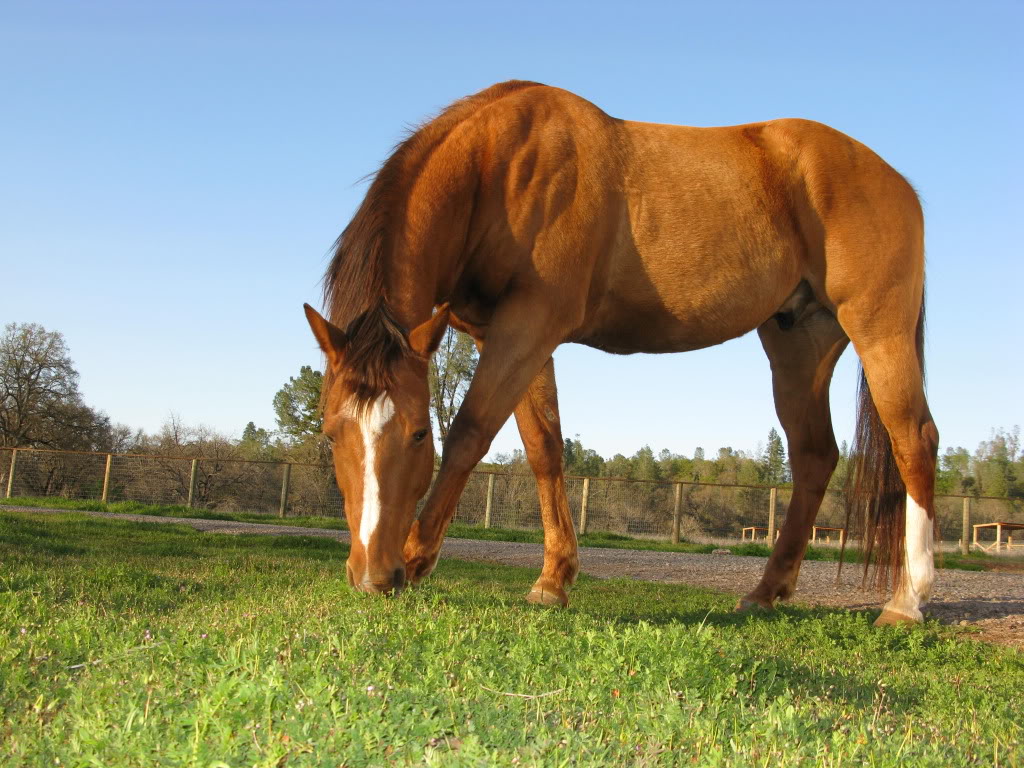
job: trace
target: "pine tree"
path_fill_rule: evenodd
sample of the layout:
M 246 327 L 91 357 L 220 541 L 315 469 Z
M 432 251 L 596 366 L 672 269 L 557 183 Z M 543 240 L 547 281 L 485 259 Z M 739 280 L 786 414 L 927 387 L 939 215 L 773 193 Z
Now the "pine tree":
M 770 485 L 778 485 L 789 481 L 790 477 L 785 448 L 778 432 L 773 427 L 769 433 L 767 445 L 761 461 L 762 477 L 763 482 Z
M 322 429 L 322 416 L 320 410 L 320 401 L 323 376 L 321 372 L 313 369 L 309 366 L 301 366 L 298 377 L 290 377 L 288 382 L 273 397 L 273 405 L 279 430 L 294 441 L 302 441 L 310 437 L 317 437 Z

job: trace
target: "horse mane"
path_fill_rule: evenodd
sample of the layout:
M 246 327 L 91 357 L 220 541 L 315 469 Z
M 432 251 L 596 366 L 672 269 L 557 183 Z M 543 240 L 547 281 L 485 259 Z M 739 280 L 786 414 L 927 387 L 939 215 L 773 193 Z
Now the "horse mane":
M 395 316 L 388 300 L 385 278 L 393 248 L 393 232 L 399 229 L 405 210 L 405 193 L 431 154 L 458 124 L 482 107 L 511 93 L 540 84 L 526 81 L 507 81 L 454 102 L 435 117 L 414 129 L 397 145 L 372 178 L 369 190 L 354 216 L 333 244 L 333 254 L 323 280 L 324 303 L 329 321 L 346 332 L 348 343 L 345 353 L 346 377 L 353 380 L 357 404 L 366 404 L 391 388 L 393 363 L 409 353 L 407 333 Z M 335 374 L 328 367 L 323 384 L 324 397 L 330 389 Z

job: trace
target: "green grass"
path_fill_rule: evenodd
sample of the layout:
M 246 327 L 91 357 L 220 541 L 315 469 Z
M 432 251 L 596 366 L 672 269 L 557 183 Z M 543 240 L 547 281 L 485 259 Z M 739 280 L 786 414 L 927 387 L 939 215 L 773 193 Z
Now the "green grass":
M 522 569 L 444 560 L 425 585 L 391 600 L 355 594 L 343 583 L 344 546 L 314 537 L 223 536 L 199 533 L 186 526 L 130 523 L 70 513 L 46 516 L 0 510 L 0 762 L 22 766 L 601 765 L 822 765 L 935 766 L 1020 763 L 1024 738 L 1019 722 L 1024 655 L 965 639 L 945 626 L 872 629 L 873 614 L 787 607 L 769 615 L 741 616 L 729 612 L 734 597 L 679 586 L 581 579 L 568 610 L 539 610 L 521 600 L 536 574 Z
M 264 514 L 237 512 L 224 512 L 181 505 L 160 505 L 129 501 L 107 503 L 91 499 L 70 499 L 59 497 L 16 497 L 8 499 L 0 499 L 0 506 L 14 506 L 85 511 L 94 511 L 167 517 L 195 518 L 254 523 L 287 525 L 301 527 L 348 530 L 344 518 L 312 516 L 282 518 Z
M 348 530 L 345 519 L 337 517 L 279 517 L 250 513 L 233 512 L 229 513 L 181 506 L 143 504 L 138 502 L 103 503 L 97 500 L 68 499 L 57 497 L 18 497 L 10 499 L 0 499 L 0 505 L 19 506 L 174 517 L 209 519 L 327 529 Z M 670 552 L 709 553 L 720 545 L 685 542 L 677 544 L 661 541 L 633 538 L 608 532 L 594 532 L 579 537 L 580 546 Z M 1024 558 L 986 555 L 980 552 L 965 556 L 958 553 L 943 553 L 936 563 L 939 568 L 979 571 L 996 569 L 1024 571 Z M 481 540 L 543 543 L 543 531 L 496 528 L 488 529 L 454 522 L 446 532 L 449 537 Z M 735 555 L 765 557 L 771 553 L 765 544 L 756 542 L 725 546 Z M 810 546 L 806 553 L 805 560 L 839 561 L 839 549 Z M 843 557 L 847 563 L 862 563 L 860 552 L 851 547 Z

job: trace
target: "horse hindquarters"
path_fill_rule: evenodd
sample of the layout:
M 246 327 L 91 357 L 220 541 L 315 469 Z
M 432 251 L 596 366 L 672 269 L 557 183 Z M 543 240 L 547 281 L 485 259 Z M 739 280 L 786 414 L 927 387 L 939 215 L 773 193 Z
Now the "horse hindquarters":
M 911 185 L 870 149 L 836 131 L 813 123 L 789 125 L 795 159 L 794 197 L 803 213 L 801 228 L 810 244 L 812 283 L 823 304 L 831 308 L 861 360 L 867 386 L 858 417 L 858 432 L 853 451 L 855 486 L 850 500 L 874 506 L 876 523 L 869 531 L 869 546 L 879 543 L 883 560 L 876 559 L 880 581 L 890 578 L 896 592 L 879 621 L 920 621 L 919 605 L 926 599 L 935 576 L 932 557 L 933 496 L 938 435 L 925 398 L 923 364 L 924 280 L 924 227 L 921 206 Z

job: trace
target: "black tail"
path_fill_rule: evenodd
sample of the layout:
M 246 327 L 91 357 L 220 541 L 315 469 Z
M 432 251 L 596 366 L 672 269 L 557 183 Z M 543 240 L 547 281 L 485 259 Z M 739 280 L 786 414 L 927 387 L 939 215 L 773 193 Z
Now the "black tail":
M 874 562 L 874 586 L 893 589 L 901 581 L 904 565 L 905 512 L 907 493 L 905 484 L 898 470 L 889 435 L 879 416 L 862 367 L 858 389 L 858 404 L 855 435 L 851 452 L 851 465 L 846 484 L 846 504 L 847 528 L 855 535 L 859 531 L 862 544 L 865 582 L 868 578 L 870 566 Z M 916 331 L 916 349 L 923 380 L 924 374 L 924 346 L 925 316 L 924 293 Z

